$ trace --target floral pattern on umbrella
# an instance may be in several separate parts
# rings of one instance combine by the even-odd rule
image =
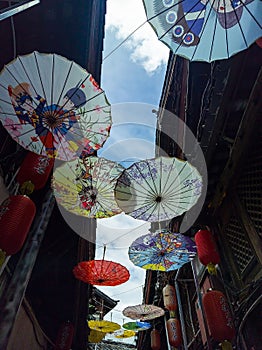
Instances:
[[[171,49],[174,53],[190,60],[205,61],[209,62],[228,58],[237,53],[247,48],[261,36],[262,32],[262,3],[258,0],[196,0],[143,0],[148,21],[155,31],[159,39]]]
[[[111,116],[111,108],[103,90],[97,84],[91,74],[75,63],[57,54],[46,54],[34,52],[27,55],[19,56],[4,67],[0,74],[0,119],[6,129],[14,139],[18,143],[25,148],[38,154],[64,160],[70,160],[78,157],[84,149],[85,154],[92,154],[102,146],[108,137],[112,123]]]
[[[157,306],[149,304],[138,304],[140,305],[129,306],[125,308],[122,312],[124,316],[128,317],[135,320],[145,321],[154,319],[163,316],[166,312],[161,308]]]
[[[186,161],[180,160],[174,157],[158,157],[148,160],[144,160],[135,163],[127,169],[125,169],[118,179],[115,189],[115,198],[120,208],[127,214],[137,219],[153,222],[164,221],[183,214],[195,205],[202,192],[202,178],[196,168]]]
[[[74,276],[78,279],[82,281],[93,285],[108,286],[115,286],[124,283],[129,279],[130,275],[129,271],[125,267],[118,263],[106,260],[92,260],[88,261],[84,261],[79,263],[74,267],[73,272]]]
[[[159,230],[154,233],[150,233],[137,238],[131,245],[128,252],[130,260],[137,266],[146,269],[165,271],[172,271],[178,269],[193,259],[197,252],[195,244],[191,238],[178,233],[174,233],[167,230]]]
[[[123,170],[124,168],[119,164],[103,158],[91,157],[82,157],[70,162],[67,162],[55,169],[53,176],[52,186],[57,203],[61,205],[67,210],[75,214],[92,218],[106,218],[121,213],[122,211],[118,206],[114,197],[114,189],[117,179]]]

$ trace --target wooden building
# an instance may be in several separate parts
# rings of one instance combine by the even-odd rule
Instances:
[[[33,193],[31,198],[36,204],[37,212],[27,239],[21,251],[10,258],[0,278],[0,349],[17,349],[19,344],[24,349],[53,348],[60,327],[65,321],[70,321],[74,325],[73,349],[86,349],[88,330],[86,322],[89,312],[95,312],[97,300],[103,299],[108,311],[116,305],[116,301],[93,291],[91,287],[75,279],[72,273],[72,268],[80,261],[94,258],[95,245],[79,237],[65,222],[56,204],[50,188],[50,180],[44,188]],[[75,1],[71,0],[43,0],[39,1],[0,1],[0,69],[19,55],[23,55],[36,51],[46,53],[56,53],[74,61],[90,72],[96,81],[100,84],[106,5],[106,0]],[[27,152],[14,142],[1,124],[0,129],[0,156],[1,174],[7,185],[23,161]],[[89,220],[87,228],[91,235],[95,235],[96,224],[95,220]],[[8,10],[12,10],[14,15],[10,17],[4,15]],[[22,346],[25,340],[27,345]],[[92,304],[92,310],[88,309]]]
[[[163,307],[162,290],[167,281],[178,288],[181,305],[179,315],[183,333],[183,345],[180,349],[220,349],[219,342],[212,338],[206,320],[206,314],[202,315],[199,302],[210,287],[222,291],[226,296],[233,318],[236,334],[232,342],[235,350],[261,349],[260,333],[262,312],[261,301],[262,254],[261,245],[262,223],[262,180],[261,148],[262,72],[262,49],[254,43],[250,48],[226,60],[211,63],[191,62],[170,53],[158,114],[159,130],[156,140],[161,152],[184,159],[188,159],[189,151],[183,152],[174,140],[182,142],[187,139],[187,127],[192,131],[203,152],[208,175],[207,190],[203,207],[193,226],[184,233],[193,239],[198,229],[209,229],[212,233],[219,251],[220,262],[217,268],[218,272],[216,277],[210,275],[196,257],[194,264],[187,263],[180,270],[168,273],[147,272],[147,282],[145,292],[145,302],[152,302]],[[139,334],[138,349],[150,348],[150,332]],[[163,318],[158,324],[162,337],[162,349],[168,349],[166,342],[165,322]],[[178,229],[184,217],[178,217],[169,224],[174,231]],[[175,123],[171,115],[179,117],[187,126],[183,128],[174,127]]]

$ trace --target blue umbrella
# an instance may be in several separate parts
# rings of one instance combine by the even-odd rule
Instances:
[[[146,13],[149,22],[155,31],[159,39],[163,42],[176,54],[195,61],[205,61],[210,62],[216,60],[228,58],[236,53],[249,47],[257,39],[262,36],[262,2],[258,0],[173,0],[143,0]]]
[[[123,328],[127,329],[128,330],[139,331],[143,331],[148,329],[151,328],[151,324],[147,322],[143,322],[136,321],[132,322],[128,322],[124,324],[123,323]]]
[[[137,266],[146,269],[165,271],[170,271],[178,269],[185,264],[192,260],[196,254],[196,247],[192,239],[179,233],[174,233],[167,230],[159,230],[154,233],[150,233],[137,238],[131,245],[128,252],[130,260]]]

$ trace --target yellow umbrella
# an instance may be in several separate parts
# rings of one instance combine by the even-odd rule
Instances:
[[[133,336],[137,333],[135,331],[129,330],[124,330],[124,331],[120,333],[115,335],[116,338],[128,338]]]
[[[87,322],[90,329],[105,333],[112,333],[117,330],[121,328],[122,327],[118,324],[110,321],[102,320],[91,320]]]
[[[106,333],[92,329],[91,328],[90,333],[88,336],[88,342],[91,343],[98,343],[105,337]]]

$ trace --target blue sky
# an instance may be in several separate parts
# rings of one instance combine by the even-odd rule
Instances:
[[[163,44],[159,42],[154,32],[147,23],[124,44],[103,61],[101,85],[112,107],[112,116],[113,124],[110,136],[103,147],[99,152],[99,156],[120,162],[127,167],[131,161],[154,157],[156,115],[152,113],[152,109],[157,109],[161,94],[169,51]],[[98,287],[113,299],[120,300],[114,311],[104,318],[120,323],[131,321],[123,316],[121,310],[130,305],[140,304],[142,300],[142,289],[146,271],[133,265],[128,257],[128,247],[137,237],[147,233],[150,228],[150,224],[121,214],[111,218],[97,220],[97,242],[96,259],[102,258],[104,243],[106,247],[105,259],[115,261],[124,265],[129,269],[131,277],[126,283],[115,287]],[[142,0],[107,0],[106,34],[104,42],[104,57],[109,53],[146,19],[143,7]],[[126,339],[128,343],[134,339]]]
[[[119,48],[107,58],[103,61],[102,76],[102,87],[105,91],[108,98],[111,104],[127,102],[137,102],[153,104],[157,106],[159,101],[161,91],[165,72],[165,65],[163,64],[156,68],[155,72],[147,72],[140,62],[133,62],[130,58],[130,48],[124,45]],[[117,29],[110,29],[107,31],[104,51],[105,53],[109,52],[122,40],[116,39]]]

